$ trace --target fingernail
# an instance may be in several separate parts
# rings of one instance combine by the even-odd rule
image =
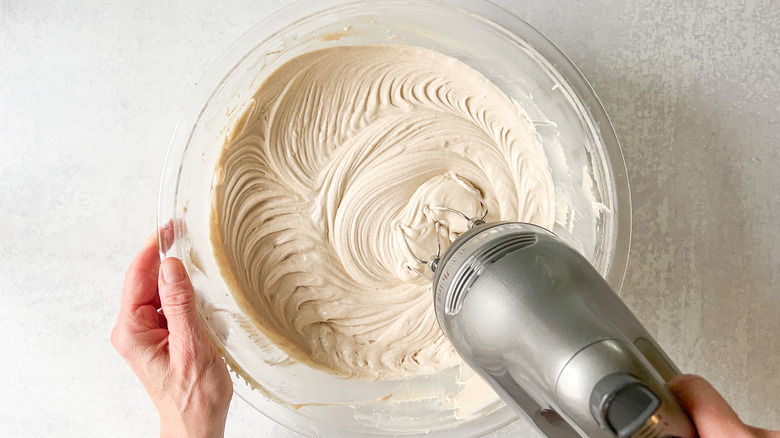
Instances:
[[[163,281],[167,284],[172,284],[177,283],[185,279],[185,275],[184,268],[179,260],[174,258],[169,258],[164,261],[161,266],[162,272]]]

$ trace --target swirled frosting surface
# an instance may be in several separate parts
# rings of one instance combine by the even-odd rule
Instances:
[[[484,76],[456,59],[425,49],[401,45],[339,47],[306,53],[283,64],[264,81],[229,134],[217,169],[213,216],[213,242],[224,275],[232,279],[232,291],[245,313],[276,343],[296,359],[344,377],[366,379],[398,379],[435,372],[460,360],[440,329],[434,315],[430,281],[409,268],[426,272],[426,266],[415,261],[403,238],[417,257],[427,258],[467,229],[468,222],[454,213],[429,209],[431,205],[451,207],[473,217],[483,211],[479,201],[460,182],[479,193],[489,208],[488,220],[527,221],[551,228],[554,214],[552,182],[545,155],[525,114]],[[438,237],[433,222],[440,224]]]

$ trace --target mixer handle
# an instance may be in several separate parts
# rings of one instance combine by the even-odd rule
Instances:
[[[645,358],[653,367],[664,380],[665,382],[682,373],[679,369],[656,343],[651,338],[639,337],[634,341],[634,345]]]

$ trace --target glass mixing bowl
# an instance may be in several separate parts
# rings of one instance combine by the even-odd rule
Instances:
[[[235,392],[254,407],[285,426],[309,436],[419,435],[456,437],[479,435],[501,427],[517,417],[500,399],[466,410],[455,402],[470,371],[458,367],[408,380],[369,382],[341,379],[290,360],[243,316],[219,270],[210,240],[210,219],[214,172],[227,133],[248,99],[273,70],[294,56],[313,50],[340,45],[406,44],[432,49],[461,60],[484,75],[525,109],[547,154],[555,188],[556,218],[553,231],[583,253],[618,291],[625,271],[630,237],[630,197],[624,161],[613,128],[597,96],[572,62],[552,43],[530,25],[497,6],[478,0],[417,1],[411,0],[367,1],[315,1],[294,3],[253,27],[222,55],[198,85],[183,110],[168,149],[159,191],[158,221],[161,228],[173,220],[174,242],[161,241],[161,256],[182,258],[196,288],[201,319],[232,370]]]

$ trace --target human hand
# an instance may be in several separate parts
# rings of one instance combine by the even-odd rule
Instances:
[[[111,336],[112,344],[139,378],[159,413],[161,437],[223,437],[229,403],[233,393],[231,381],[225,364],[211,342],[197,315],[194,291],[183,265],[177,258],[169,258],[160,263],[158,254],[157,237],[156,232],[146,240],[125,275],[120,312]]]
[[[712,385],[701,377],[693,375],[679,375],[667,383],[671,391],[689,414],[695,425],[701,438],[780,438],[780,432],[755,428],[744,424],[734,411]]]

